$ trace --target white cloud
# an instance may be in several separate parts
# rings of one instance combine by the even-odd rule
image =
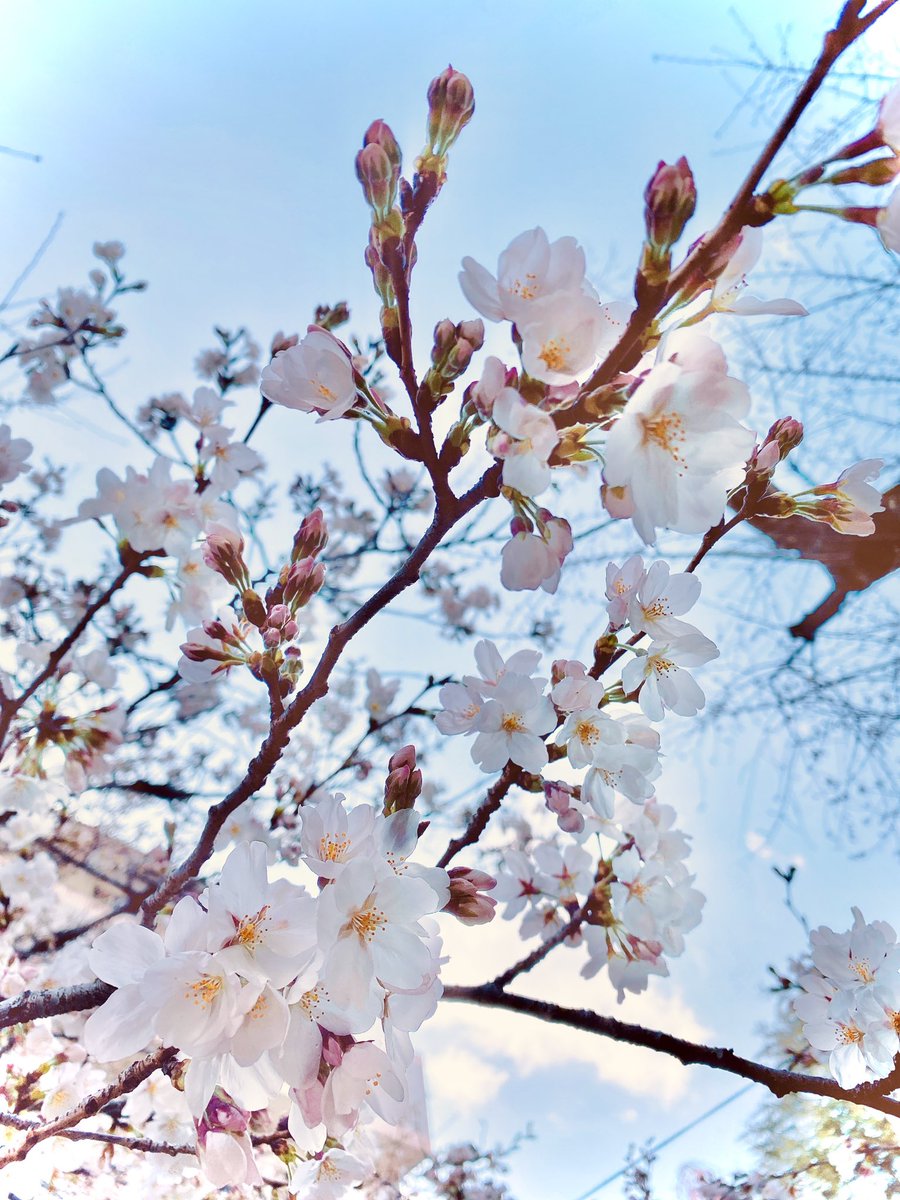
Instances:
[[[669,1108],[688,1092],[691,1070],[666,1055],[564,1026],[548,1024],[530,1016],[478,1006],[445,1002],[417,1037],[417,1047],[423,1052],[430,1081],[436,1081],[439,1074],[448,1076],[438,1086],[449,1095],[455,1086],[451,1078],[470,1069],[473,1058],[481,1069],[500,1071],[505,1078],[495,1086],[488,1080],[484,1097],[473,1079],[465,1089],[468,1110],[489,1104],[506,1078],[524,1078],[550,1068],[584,1064],[593,1069],[599,1083],[618,1085],[627,1095],[650,1097]],[[620,1006],[604,975],[587,984],[578,973],[585,953],[560,947],[539,967],[512,987],[517,990],[568,1006],[588,1008],[655,1029],[661,1029],[698,1042],[710,1037],[677,986],[666,980],[651,980],[649,991],[639,996],[629,995]],[[447,982],[479,983],[490,979],[527,950],[508,923],[497,920],[486,927],[466,928],[454,923],[445,923],[445,949],[451,954]],[[435,1070],[436,1058],[445,1070]]]

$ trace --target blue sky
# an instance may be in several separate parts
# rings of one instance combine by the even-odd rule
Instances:
[[[379,116],[391,123],[411,162],[423,141],[426,83],[449,62],[470,75],[476,90],[477,114],[451,158],[449,183],[420,236],[413,305],[421,355],[437,318],[469,316],[455,280],[464,253],[491,265],[512,236],[536,224],[583,241],[594,281],[607,299],[632,269],[641,230],[641,191],[657,160],[687,154],[696,172],[700,198],[695,231],[715,219],[765,131],[747,111],[715,137],[737,100],[733,80],[725,72],[662,61],[658,55],[701,56],[718,47],[745,54],[747,40],[725,5],[708,0],[592,0],[433,4],[173,2],[114,4],[10,6],[0,53],[0,142],[42,155],[41,164],[0,155],[4,218],[0,230],[0,288],[16,276],[61,210],[63,226],[22,295],[84,279],[96,238],[121,238],[128,246],[127,266],[152,286],[123,310],[128,343],[108,356],[113,389],[130,407],[152,394],[192,387],[192,361],[214,324],[248,326],[265,345],[275,329],[303,329],[317,301],[349,300],[358,332],[374,330],[378,308],[362,259],[368,218],[353,172],[353,157],[368,122]],[[454,1011],[423,1041],[453,1084],[437,1089],[433,1109],[436,1134],[501,1139],[533,1119],[538,1137],[516,1156],[511,1184],[519,1200],[573,1199],[621,1164],[628,1142],[663,1137],[740,1086],[739,1081],[600,1043],[582,1050],[565,1036]],[[753,1054],[766,966],[800,947],[802,934],[787,918],[769,864],[745,849],[774,783],[748,741],[702,763],[672,761],[661,789],[696,838],[693,865],[710,900],[704,922],[668,981],[624,1011],[666,1027],[702,1033]],[[816,864],[815,879],[841,878],[840,889],[801,875],[799,901],[814,920],[845,927],[851,901],[875,916],[898,919],[896,896],[879,897],[873,861],[850,863],[815,826],[782,830],[776,862],[801,853]],[[734,7],[773,54],[791,14],[790,45],[797,60],[809,60],[838,3],[738,0]],[[728,1109],[665,1154],[659,1171],[664,1182],[677,1162],[692,1156],[728,1168],[743,1160],[733,1138],[758,1098],[754,1094]],[[122,445],[93,413],[91,434],[53,413],[39,418],[51,455],[82,457],[82,482],[100,465],[121,461]],[[332,450],[321,430],[298,439],[295,413],[275,412],[259,445],[282,474]],[[452,978],[471,982],[477,965],[515,954],[494,928],[456,939],[464,964]],[[545,994],[568,995],[577,968],[547,968],[528,983]],[[600,983],[585,1001],[612,1010],[613,995]],[[880,50],[897,49],[897,20],[881,34]],[[378,633],[368,648],[381,651],[394,635]],[[523,1080],[513,1077],[513,1056],[526,1065]]]

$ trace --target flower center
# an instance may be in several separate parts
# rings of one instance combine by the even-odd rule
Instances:
[[[328,862],[342,861],[351,845],[351,839],[345,835],[325,834],[320,841],[320,860]]]
[[[538,356],[545,364],[548,370],[565,373],[567,365],[567,356],[570,350],[569,342],[561,339],[551,339],[544,344]]]
[[[682,471],[687,468],[682,455],[683,444],[686,440],[682,419],[678,414],[669,412],[653,418],[642,418],[644,444],[652,441],[670,455]]]
[[[871,968],[868,959],[853,959],[850,964],[851,968],[858,976],[861,981],[865,983],[870,983],[874,981],[875,975]]]
[[[330,402],[334,402],[337,398],[335,393],[326,385],[317,380],[315,384],[315,388],[323,400]]]
[[[262,939],[262,934],[268,922],[269,905],[265,905],[254,915],[245,914],[237,924],[232,944],[237,944],[249,949],[254,948]]]
[[[525,276],[525,283],[518,279],[513,282],[510,288],[511,293],[525,300],[529,300],[534,299],[537,295],[539,290],[536,283],[537,277],[534,273],[527,273]]]
[[[667,615],[668,609],[665,603],[662,599],[658,599],[648,605],[643,606],[642,610],[644,617],[652,620]]]
[[[502,731],[509,733],[516,733],[525,731],[525,724],[520,714],[516,713],[504,714],[501,724]]]
[[[184,994],[184,998],[200,1008],[209,1008],[215,1000],[222,987],[222,978],[218,976],[202,975],[199,979],[189,984]]]
[[[838,1040],[841,1044],[854,1044],[862,1041],[864,1035],[861,1029],[852,1024],[846,1024],[838,1022],[837,1034]]]
[[[354,911],[349,923],[361,939],[367,942],[371,942],[380,928],[386,924],[386,916],[383,911],[375,907],[373,902],[369,902],[364,908]]]
[[[575,730],[576,737],[582,742],[591,745],[597,742],[600,738],[600,731],[594,723],[588,720],[582,720],[577,723]]]

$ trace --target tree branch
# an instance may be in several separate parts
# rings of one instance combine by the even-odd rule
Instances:
[[[170,1047],[162,1047],[150,1055],[134,1063],[105,1088],[87,1097],[74,1109],[51,1122],[33,1127],[27,1131],[19,1148],[0,1157],[0,1168],[24,1159],[34,1146],[50,1137],[60,1135],[82,1120],[98,1113],[112,1100],[133,1090],[148,1077],[176,1056],[176,1051]]]
[[[841,1088],[834,1079],[802,1074],[767,1066],[737,1055],[730,1049],[703,1045],[663,1032],[602,1015],[589,1010],[570,1008],[504,991],[493,984],[472,987],[454,986],[444,987],[443,999],[474,1003],[529,1015],[553,1024],[560,1024],[669,1055],[686,1065],[703,1065],[730,1073],[763,1085],[778,1098],[794,1093],[809,1094],[856,1104],[896,1117],[900,1117],[900,1102],[884,1095],[876,1084],[867,1084],[852,1090]]]

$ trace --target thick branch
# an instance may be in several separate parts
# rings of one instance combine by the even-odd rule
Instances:
[[[331,674],[347,645],[357,633],[396,597],[417,581],[421,568],[450,528],[486,498],[499,494],[499,468],[495,463],[466,494],[450,505],[439,505],[428,529],[397,572],[346,621],[332,628],[326,647],[309,680],[280,717],[273,721],[269,733],[240,783],[218,804],[210,808],[204,829],[194,849],[183,863],[170,874],[142,906],[142,921],[149,925],[163,906],[197,875],[212,852],[216,837],[230,815],[263,786],[286,748],[292,732],[301,722],[312,705],[327,693]]]
[[[900,1102],[885,1096],[876,1084],[863,1085],[851,1091],[840,1087],[834,1079],[796,1073],[767,1066],[737,1055],[730,1049],[703,1045],[663,1032],[602,1015],[589,1010],[568,1008],[556,1004],[506,992],[491,984],[474,987],[449,986],[444,989],[443,998],[474,1003],[533,1016],[547,1022],[564,1025],[622,1042],[626,1042],[672,1056],[686,1065],[702,1065],[727,1072],[761,1084],[779,1098],[792,1093],[810,1094],[861,1105],[900,1118]]]
[[[21,1023],[72,1012],[82,1011],[99,1006],[113,993],[114,987],[99,980],[92,983],[75,985],[57,989],[46,989],[38,992],[27,991],[0,1003],[0,1029]]]

